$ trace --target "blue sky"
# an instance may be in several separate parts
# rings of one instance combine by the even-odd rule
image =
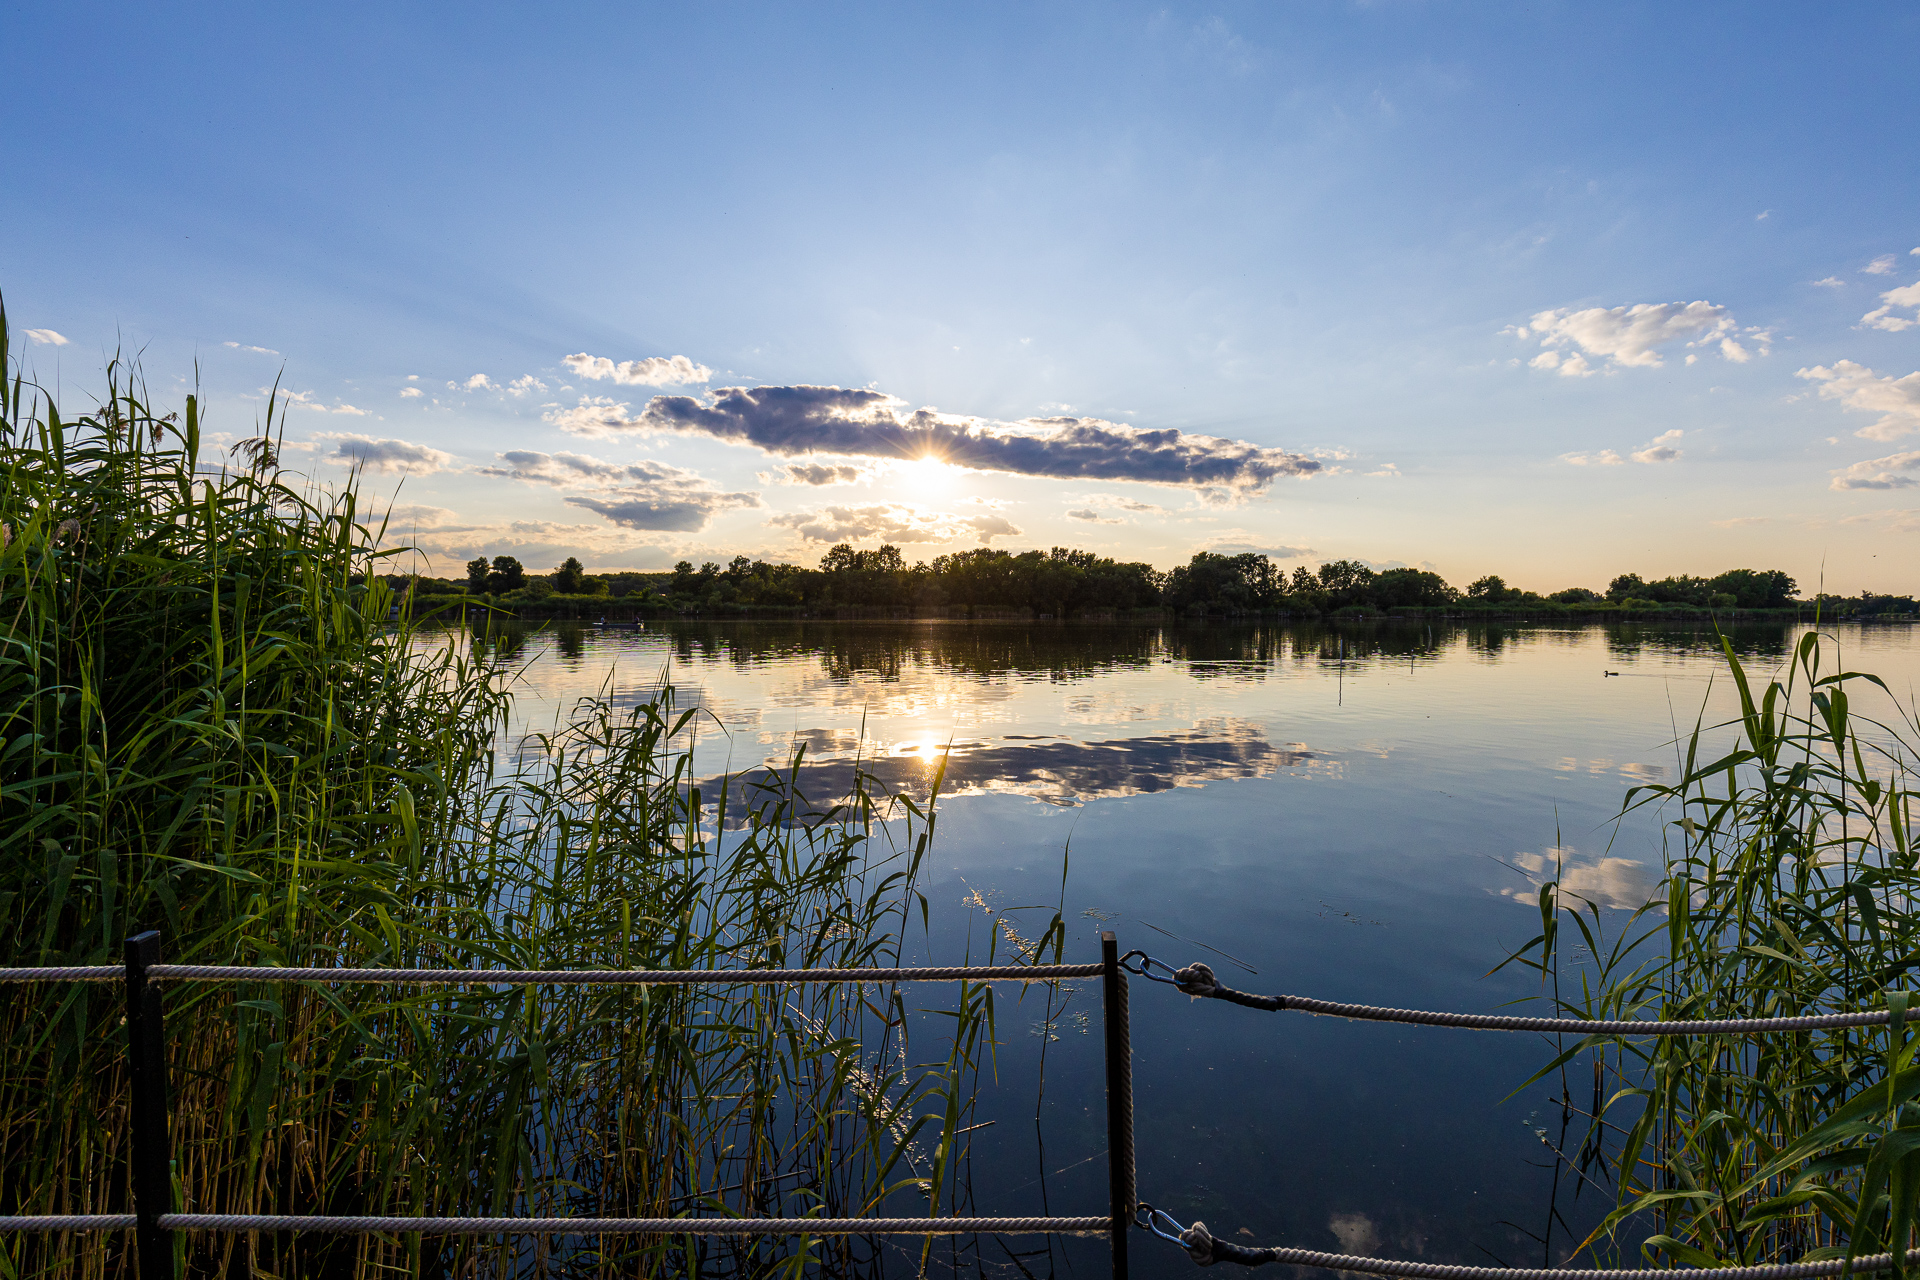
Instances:
[[[1490,571],[1543,591],[1612,577],[1777,566],[1840,591],[1920,587],[1920,147],[1911,74],[1920,14],[1912,5],[1468,5],[1385,0],[1373,4],[833,6],[20,6],[10,14],[0,280],[22,358],[72,408],[98,386],[106,354],[135,347],[162,392],[200,378],[215,432],[250,435],[275,377],[300,398],[287,417],[292,465],[329,484],[356,463],[446,575],[474,553],[635,568],[748,553],[812,563],[832,541],[898,542],[911,559],[972,547],[1083,546],[1168,567],[1201,548],[1428,565],[1458,584]]]

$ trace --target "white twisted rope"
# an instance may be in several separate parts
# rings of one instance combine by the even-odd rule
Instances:
[[[1593,1034],[1683,1035],[1821,1030],[1887,1024],[1890,1016],[1887,1010],[1766,1018],[1683,1020],[1598,1020],[1469,1014],[1376,1007],[1325,1001],[1307,997],[1281,996],[1286,1008],[1317,1014],[1365,1020],[1476,1029]]]
[[[1219,999],[1246,1007],[1269,1011],[1294,1011],[1359,1020],[1473,1029],[1574,1034],[1695,1035],[1824,1030],[1887,1024],[1890,1020],[1890,1010],[1876,1010],[1768,1018],[1673,1020],[1610,1020],[1474,1014],[1367,1006],[1292,995],[1256,995],[1237,991],[1219,982],[1209,966],[1198,961],[1161,978],[1152,973],[1133,970],[1191,996]],[[1147,964],[1167,968],[1149,957]]]
[[[1111,1217],[948,1218],[788,1218],[760,1219],[696,1218],[522,1218],[344,1217],[283,1215],[164,1214],[155,1219],[160,1228],[181,1230],[317,1232],[351,1234],[419,1233],[437,1235],[555,1235],[642,1234],[732,1236],[905,1234],[912,1235],[1002,1234],[1103,1234],[1111,1228]]]
[[[154,1220],[161,1229],[232,1232],[273,1231],[349,1234],[418,1233],[436,1235],[554,1235],[649,1234],[731,1236],[903,1234],[922,1235],[989,1234],[1104,1234],[1111,1228],[1111,1217],[766,1219],[685,1218],[518,1218],[355,1217],[284,1215],[164,1214]],[[0,1231],[48,1232],[122,1230],[137,1226],[136,1214],[0,1216]]]
[[[1857,1258],[1850,1264],[1841,1259],[1823,1261],[1708,1269],[1685,1268],[1592,1270],[1499,1268],[1441,1264],[1337,1254],[1282,1247],[1252,1248],[1214,1239],[1201,1221],[1195,1223],[1176,1238],[1197,1265],[1208,1266],[1225,1261],[1253,1267],[1276,1263],[1422,1280],[1647,1280],[1651,1277],[1680,1275],[1723,1280],[1801,1280],[1840,1275],[1843,1271],[1869,1273],[1889,1271],[1895,1266],[1890,1252]],[[1920,1248],[1906,1253],[1908,1263],[1920,1260]],[[1155,1234],[1173,1238],[1156,1229]]]
[[[1101,964],[1070,965],[836,969],[738,970],[539,970],[385,969],[161,964],[147,967],[146,975],[153,980],[371,983],[376,984],[538,985],[664,985],[737,984],[776,985],[842,981],[895,982],[952,980],[1027,981],[1099,976]],[[66,967],[0,969],[0,982],[55,981],[107,982],[125,979],[123,966],[70,966]]]
[[[125,967],[117,965],[98,966],[73,966],[0,969],[0,982],[57,981],[100,982],[116,981],[125,979]]]

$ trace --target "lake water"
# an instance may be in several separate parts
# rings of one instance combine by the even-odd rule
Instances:
[[[941,753],[949,759],[927,889],[934,925],[920,956],[954,964],[1000,927],[1037,935],[1064,896],[1069,960],[1096,960],[1101,928],[1176,965],[1204,958],[1230,986],[1368,1003],[1485,1012],[1539,990],[1520,970],[1487,973],[1538,930],[1537,886],[1560,863],[1565,885],[1623,917],[1661,874],[1660,821],[1650,813],[1613,825],[1628,787],[1675,778],[1675,735],[1735,707],[1713,635],[1651,626],[1422,625],[1131,627],[954,624],[684,623],[627,631],[562,626],[518,638],[520,724],[543,728],[582,695],[652,687],[667,671],[681,702],[706,709],[695,766],[704,777],[786,759],[805,742],[813,795],[843,787],[856,758],[894,786],[923,790]],[[1248,1011],[1135,980],[1131,986],[1140,1196],[1239,1242],[1498,1265],[1554,1264],[1608,1205],[1591,1187],[1580,1190],[1537,1134],[1559,1137],[1558,1087],[1513,1091],[1551,1052],[1541,1037],[1390,1026]],[[1041,1009],[1004,1004],[997,1080],[987,1080],[973,1155],[974,1213],[1104,1213],[1106,1200],[1099,990],[1085,983],[1054,1030],[1040,1091]],[[1018,1265],[991,1241],[962,1269],[1011,1274],[1104,1274],[1105,1244],[1017,1237]],[[1830,629],[1849,669],[1877,672],[1904,693],[1920,671],[1919,633],[1904,627]],[[1776,626],[1733,634],[1752,675],[1771,675],[1801,632]],[[1192,1275],[1182,1250],[1136,1233],[1134,1275]]]

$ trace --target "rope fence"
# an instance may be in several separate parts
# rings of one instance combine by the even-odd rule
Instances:
[[[1891,1252],[1861,1257],[1849,1262],[1843,1259],[1724,1268],[1626,1269],[1606,1270],[1499,1268],[1429,1263],[1338,1254],[1281,1247],[1253,1248],[1213,1238],[1202,1221],[1182,1230],[1170,1216],[1143,1203],[1136,1221],[1156,1235],[1181,1245],[1198,1266],[1211,1266],[1223,1260],[1252,1268],[1273,1263],[1423,1280],[1641,1280],[1653,1276],[1695,1276],[1723,1280],[1800,1280],[1851,1273],[1882,1273],[1896,1268]],[[1906,1262],[1920,1261],[1920,1248],[1906,1252]],[[1179,1234],[1158,1226],[1159,1218],[1166,1218]]]
[[[1032,981],[1101,976],[1103,965],[1008,966],[838,969],[732,970],[523,970],[403,969],[156,964],[146,968],[147,979],[210,982],[319,982],[365,984],[490,985],[692,985],[715,984],[795,985],[819,982]],[[0,982],[62,981],[119,982],[127,977],[123,966],[73,966],[69,967],[0,969]]]
[[[1599,1035],[1638,1035],[1669,1036],[1811,1031],[1889,1024],[1890,1010],[1877,1010],[1768,1018],[1672,1020],[1550,1018],[1413,1010],[1345,1003],[1291,995],[1253,995],[1220,984],[1209,966],[1199,961],[1177,970],[1138,950],[1121,959],[1129,972],[1171,986],[1193,997],[1219,999],[1244,1007],[1273,1012],[1293,1011],[1358,1020],[1483,1030]]]
[[[1028,1234],[1106,1235],[1111,1228],[1111,1216],[996,1218],[696,1218],[352,1217],[305,1215],[166,1214],[156,1215],[154,1225],[163,1230],[348,1234],[416,1234],[440,1236],[512,1235],[516,1236],[613,1235],[785,1236]],[[137,1214],[0,1217],[0,1230],[48,1232],[125,1230],[137,1226]]]
[[[1208,965],[1198,962],[1176,969],[1138,949],[1120,956],[1113,932],[1103,932],[1100,964],[839,969],[627,970],[396,969],[161,964],[157,932],[129,938],[125,966],[63,966],[0,969],[0,982],[120,982],[126,985],[130,1097],[132,1214],[0,1216],[0,1231],[49,1233],[136,1230],[142,1280],[173,1275],[174,1231],[461,1236],[784,1236],[1046,1234],[1109,1236],[1115,1280],[1128,1275],[1128,1230],[1138,1228],[1181,1246],[1200,1267],[1228,1262],[1253,1268],[1274,1263],[1419,1280],[1633,1280],[1684,1273],[1720,1280],[1796,1280],[1895,1270],[1894,1255],[1724,1268],[1590,1270],[1477,1267],[1356,1256],[1282,1247],[1255,1248],[1213,1238],[1202,1221],[1186,1226],[1137,1198],[1127,974],[1141,976],[1191,995],[1270,1012],[1292,1011],[1367,1021],[1512,1032],[1668,1036],[1811,1031],[1890,1024],[1890,1009],[1769,1018],[1676,1020],[1547,1018],[1400,1009],[1237,991],[1221,983]],[[1110,1213],[1098,1217],[801,1218],[363,1217],[173,1213],[160,984],[166,981],[498,986],[792,985],[829,982],[863,983],[1040,981],[1097,977],[1103,979]]]
[[[1116,1279],[1125,1280],[1125,1243],[1135,1194],[1131,1149],[1130,1048],[1125,1010],[1125,979],[1113,933],[1103,933],[1100,964],[866,968],[853,969],[617,970],[404,969],[162,964],[159,933],[150,931],[127,938],[124,966],[52,966],[0,969],[0,983],[84,982],[125,984],[129,1109],[131,1214],[35,1215],[0,1216],[0,1231],[41,1233],[135,1231],[139,1280],[160,1280],[177,1274],[177,1232],[467,1236],[702,1236],[725,1237],[1023,1234],[1106,1235],[1115,1243]],[[503,986],[799,985],[816,983],[1027,982],[1100,977],[1107,990],[1105,1040],[1110,1077],[1129,1091],[1125,1106],[1109,1105],[1109,1149],[1130,1153],[1111,1178],[1109,1213],[1097,1216],[863,1218],[765,1218],[409,1217],[174,1213],[161,983],[173,982],[376,984],[496,987]],[[1111,1126],[1122,1115],[1128,1128],[1123,1140]]]

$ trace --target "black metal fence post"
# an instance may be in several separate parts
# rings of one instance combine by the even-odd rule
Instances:
[[[1116,935],[1111,931],[1101,932],[1103,980],[1110,1189],[1112,1268],[1113,1280],[1128,1280],[1128,1232],[1132,1222],[1136,1199],[1134,1139],[1129,1012],[1126,972],[1120,968]]]
[[[126,1009],[130,1078],[131,1188],[137,1223],[138,1280],[174,1280],[173,1233],[157,1225],[158,1216],[172,1211],[171,1160],[168,1126],[163,1009],[159,989],[148,980],[147,969],[160,962],[160,933],[150,930],[130,937],[125,942]]]

